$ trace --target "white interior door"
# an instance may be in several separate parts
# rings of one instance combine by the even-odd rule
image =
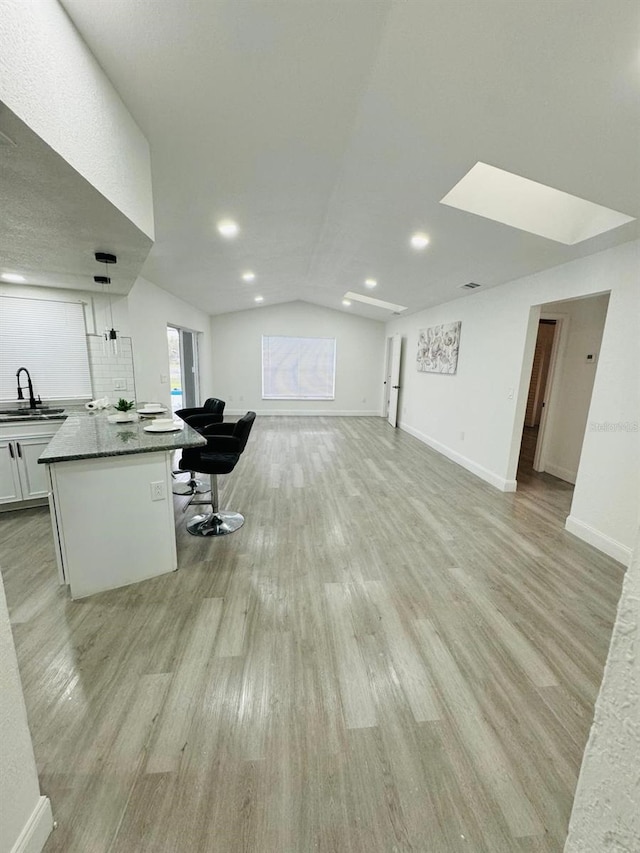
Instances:
[[[401,336],[397,332],[390,340],[391,352],[390,359],[391,369],[387,381],[390,385],[388,392],[389,396],[388,421],[394,428],[397,424],[398,397],[399,391],[400,364],[401,356]]]

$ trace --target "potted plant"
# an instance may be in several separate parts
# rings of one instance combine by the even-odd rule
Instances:
[[[121,397],[113,407],[116,411],[116,414],[109,416],[108,420],[113,423],[131,422],[137,420],[137,416],[131,412],[135,404],[134,401],[128,401]]]

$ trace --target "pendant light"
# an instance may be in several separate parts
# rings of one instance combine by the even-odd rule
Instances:
[[[111,283],[111,278],[107,275],[102,276],[94,276],[94,282],[102,285],[104,293],[108,295],[109,321],[106,325],[103,335],[104,347],[107,353],[118,356],[118,334],[114,327],[111,293],[108,289]],[[117,257],[113,254],[101,252],[95,252],[95,260],[99,263],[105,263],[105,272],[108,272],[109,265],[117,263]],[[110,329],[108,327],[110,321]]]

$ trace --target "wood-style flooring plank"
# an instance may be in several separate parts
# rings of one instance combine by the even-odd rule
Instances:
[[[541,834],[542,826],[523,788],[498,736],[484,717],[468,684],[462,675],[451,652],[447,648],[429,620],[418,620],[416,628],[424,642],[425,653],[429,660],[445,705],[450,715],[455,719],[457,728],[468,752],[472,755],[479,774],[493,795],[512,833],[515,838]]]
[[[350,729],[374,726],[377,720],[369,683],[369,679],[355,632],[352,614],[354,590],[350,585],[344,584],[330,583],[325,586],[329,626],[333,636],[336,667],[346,727]]]
[[[187,645],[181,658],[177,663],[166,703],[160,715],[158,730],[147,761],[146,768],[147,773],[169,772],[177,769],[188,740],[187,734],[191,718],[195,711],[198,695],[202,687],[203,674],[211,656],[222,611],[222,600],[205,598],[194,616],[194,622]]]

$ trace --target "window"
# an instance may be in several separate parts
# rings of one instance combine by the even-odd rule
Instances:
[[[321,338],[278,336],[262,336],[263,399],[333,400],[335,395],[335,366],[336,338]]]
[[[68,302],[1,296],[0,301],[0,401],[15,402],[17,398],[16,372],[21,367],[26,367],[31,375],[35,394],[47,399],[90,399],[92,394],[83,305],[79,302]],[[26,399],[26,376],[21,377]]]

